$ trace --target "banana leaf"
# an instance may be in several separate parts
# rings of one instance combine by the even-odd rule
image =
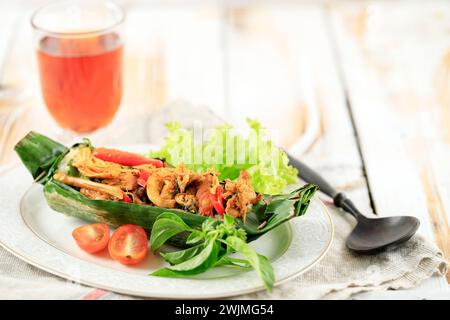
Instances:
[[[36,182],[45,183],[47,180],[47,175],[55,170],[51,168],[70,150],[67,147],[41,134],[31,131],[15,145],[15,150],[23,163],[34,178]]]
[[[149,232],[157,218],[162,212],[172,212],[178,215],[190,227],[200,229],[202,224],[207,218],[203,216],[176,209],[169,209],[148,205],[144,205],[108,200],[93,200],[86,197],[75,189],[52,178],[53,174],[64,156],[68,153],[70,149],[55,141],[45,136],[35,132],[31,132],[15,145],[15,150],[26,167],[36,181],[44,186],[43,191],[48,205],[55,211],[91,222],[102,222],[115,227],[125,224],[133,224],[140,225]],[[312,197],[318,189],[317,185],[307,184],[288,193],[277,195],[264,195],[263,200],[259,203],[251,207],[248,213],[246,222],[236,218],[236,222],[247,232],[247,241],[253,241],[281,224],[295,217],[303,215],[306,211]],[[180,247],[186,247],[186,240],[187,234],[181,234],[170,239],[168,243]]]

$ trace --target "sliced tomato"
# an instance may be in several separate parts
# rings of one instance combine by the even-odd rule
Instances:
[[[139,171],[139,175],[137,180],[137,184],[143,187],[146,187],[147,181],[151,173],[145,170],[141,169]]]
[[[93,151],[93,155],[97,158],[109,162],[117,163],[122,165],[129,166],[136,166],[146,164],[150,164],[156,167],[156,168],[160,168],[164,166],[164,164],[161,160],[148,158],[138,154],[119,150],[114,149],[102,148],[97,148]]]
[[[214,194],[210,194],[210,199],[214,208],[218,214],[222,215],[223,214],[225,210],[224,205],[223,193],[224,191],[222,186],[218,186],[216,189],[216,193]]]
[[[140,169],[139,172],[139,177],[145,180],[146,182],[151,174],[149,171],[142,169]]]
[[[108,244],[110,232],[109,228],[106,224],[100,223],[95,224],[91,224],[79,227],[75,229],[72,233],[72,235],[75,240],[80,248],[85,251],[90,253],[94,253],[99,252],[106,248]]]
[[[123,225],[116,229],[109,242],[108,248],[110,256],[115,260],[125,265],[134,265],[143,261],[147,255],[148,249],[148,244],[147,235],[145,231],[142,227],[130,224]]]
[[[137,181],[137,183],[139,186],[146,187],[147,182],[148,181],[141,178],[138,178]]]

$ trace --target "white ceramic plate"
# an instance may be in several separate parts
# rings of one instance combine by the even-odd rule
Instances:
[[[85,222],[56,212],[48,207],[42,192],[42,186],[32,183],[31,177],[24,167],[18,167],[9,170],[0,175],[0,244],[6,249],[23,260],[37,267],[67,279],[91,286],[121,293],[145,297],[176,298],[216,298],[248,293],[264,289],[255,272],[244,272],[224,267],[214,269],[194,279],[175,279],[147,276],[152,271],[166,265],[159,256],[150,254],[145,262],[136,267],[125,267],[109,258],[107,253],[96,255],[87,254],[77,247],[71,236],[72,230]],[[251,244],[259,252],[267,256],[272,262],[278,284],[305,272],[323,258],[330,246],[333,235],[333,226],[328,212],[323,204],[316,197],[311,203],[307,214],[279,227]]]

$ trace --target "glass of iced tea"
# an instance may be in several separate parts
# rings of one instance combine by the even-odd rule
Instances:
[[[89,0],[90,1],[62,1],[49,4],[37,10],[32,17],[31,21],[34,31],[40,77],[42,95],[49,112],[61,127],[77,133],[88,133],[105,126],[111,122],[119,107],[122,95],[122,64],[123,46],[122,27],[124,19],[124,11],[113,2]]]

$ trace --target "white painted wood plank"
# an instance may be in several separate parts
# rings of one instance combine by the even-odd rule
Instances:
[[[266,3],[238,6],[229,12],[228,39],[229,44],[227,48],[229,53],[230,75],[228,80],[230,97],[229,102],[234,119],[240,118],[241,123],[246,115],[258,118],[271,129],[279,130],[279,138],[289,136],[290,126],[301,125],[301,119],[309,120],[306,110],[300,107],[305,104],[314,104],[320,119],[319,134],[313,147],[303,156],[303,160],[322,173],[338,189],[348,192],[361,209],[368,214],[372,212],[354,135],[341,84],[327,33],[327,26],[321,5],[278,4]],[[290,150],[294,155],[302,156],[294,143]],[[299,112],[296,118],[294,111]]]
[[[332,29],[337,40],[340,61],[343,66],[343,72],[358,133],[360,139],[370,185],[377,213],[381,215],[395,215],[408,214],[416,216],[422,220],[421,231],[429,237],[433,236],[428,220],[428,212],[426,199],[419,175],[411,159],[407,154],[391,109],[390,103],[384,96],[385,85],[376,74],[368,65],[358,44],[348,32],[341,18],[336,12],[332,12]]]
[[[5,71],[7,60],[10,54],[10,50],[13,45],[15,27],[17,23],[19,16],[20,12],[20,7],[16,5],[6,5],[6,3],[0,3],[0,85],[4,80],[3,75]]]
[[[307,63],[301,54],[298,44],[304,41],[298,33],[301,28],[301,24],[303,13],[300,6],[293,6],[251,3],[242,5],[227,6],[225,26],[227,59],[225,63],[227,68],[228,116],[238,127],[245,127],[245,119],[249,117],[258,119],[279,139],[278,143],[285,147],[292,146],[304,132],[309,124],[315,124],[309,135],[309,142],[314,139],[318,132],[319,126],[319,119],[310,117],[317,107],[311,104],[307,105],[302,76],[305,71],[299,72],[299,66]]]
[[[224,110],[223,57],[221,38],[221,14],[219,5],[212,4],[200,6],[181,5],[177,6],[167,5],[147,5],[131,6],[127,13],[127,37],[126,42],[128,65],[127,63],[129,93],[127,97],[134,103],[139,104],[148,111],[161,106],[166,103],[179,99],[185,99],[194,104],[201,104],[209,106],[222,115]]]
[[[372,213],[361,161],[358,152],[355,138],[345,99],[344,89],[339,78],[336,62],[327,32],[327,21],[321,6],[303,7],[301,19],[302,23],[297,25],[297,29],[292,30],[304,41],[298,42],[298,50],[302,52],[301,56],[306,58],[312,75],[313,83],[308,89],[314,89],[313,94],[319,106],[321,121],[321,134],[314,147],[302,158],[308,163],[319,171],[334,186],[339,190],[347,193],[362,211],[369,215]],[[305,70],[298,69],[299,74]]]
[[[338,52],[343,68],[343,76],[345,80],[366,166],[369,184],[377,213],[381,215],[394,215],[409,214],[418,217],[421,221],[419,232],[431,239],[435,239],[444,251],[448,246],[442,242],[447,228],[433,228],[433,217],[436,213],[434,185],[429,183],[430,147],[434,145],[442,148],[444,140],[439,131],[439,121],[432,116],[437,112],[435,100],[431,97],[433,85],[432,79],[433,69],[440,56],[436,54],[437,48],[443,49],[442,42],[450,44],[448,36],[443,36],[446,24],[433,23],[438,15],[450,13],[448,4],[414,4],[401,6],[399,2],[389,3],[338,4],[331,8],[332,25],[331,30],[336,38]],[[429,43],[434,51],[425,49]]]

